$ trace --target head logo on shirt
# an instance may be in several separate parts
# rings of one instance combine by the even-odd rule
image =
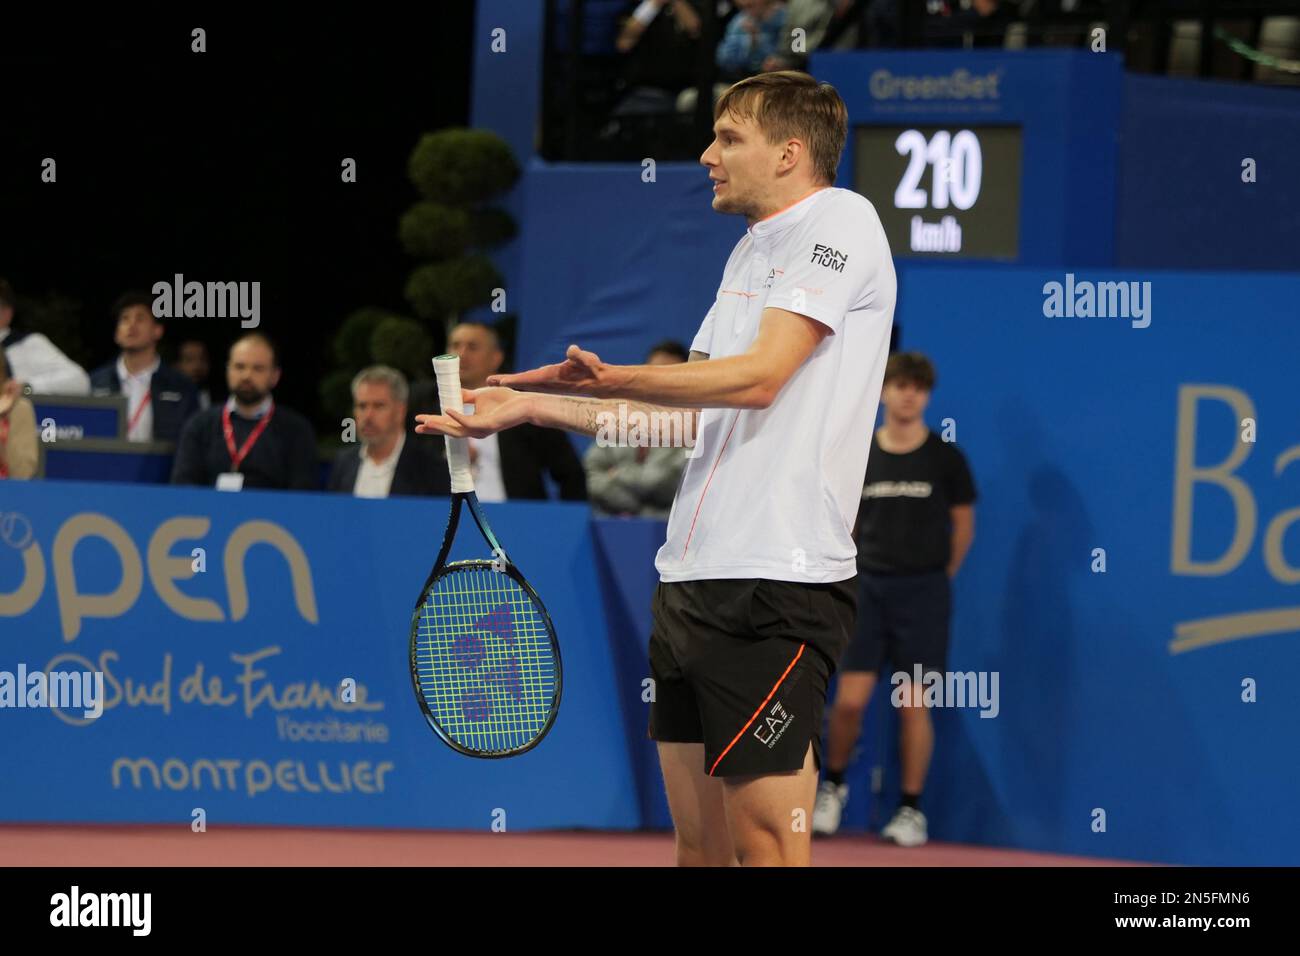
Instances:
[[[820,244],[815,244],[810,263],[825,266],[838,273],[842,273],[847,262],[847,255],[826,245]]]

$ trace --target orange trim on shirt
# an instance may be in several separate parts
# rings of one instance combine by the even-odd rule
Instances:
[[[720,462],[723,453],[739,418],[739,410],[736,416],[719,452],[705,485],[696,508],[683,550],[682,559],[685,558],[694,527],[706,493],[712,478]]]
[[[711,777],[721,761],[740,739],[762,712],[800,658],[807,644],[803,642],[794,658],[773,687],[767,696],[744,726],[713,764],[709,771]]]
[[[828,186],[819,186],[811,190],[803,196],[784,207],[756,221],[755,224],[768,220],[795,206],[815,193],[824,189],[831,188]]]

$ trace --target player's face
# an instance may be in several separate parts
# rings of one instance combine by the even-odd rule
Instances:
[[[700,161],[708,170],[713,184],[712,208],[717,212],[743,215],[755,221],[765,215],[765,196],[776,183],[776,166],[781,156],[781,147],[768,143],[753,117],[740,118],[724,111],[714,125],[715,139],[701,156]]]
[[[460,357],[460,373],[463,386],[470,388],[480,387],[486,378],[496,372],[502,364],[503,354],[496,346],[490,332],[478,326],[463,325],[454,328],[449,339],[448,351]]]
[[[231,351],[227,367],[227,386],[238,401],[246,405],[259,404],[279,382],[280,370],[274,367],[272,350],[263,343],[255,340],[239,342]]]
[[[118,319],[115,334],[115,345],[126,351],[136,351],[154,346],[162,336],[163,328],[156,320],[151,312],[146,306],[130,306],[122,312]]]
[[[882,393],[882,401],[889,416],[900,422],[911,422],[922,417],[929,401],[931,391],[920,387],[913,381],[895,379],[884,386]]]
[[[394,401],[391,388],[387,384],[367,382],[358,386],[354,400],[354,415],[362,441],[369,443],[395,437],[405,421],[406,407]]]

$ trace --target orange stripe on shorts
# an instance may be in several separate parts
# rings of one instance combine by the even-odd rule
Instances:
[[[794,657],[765,699],[759,706],[751,717],[724,750],[709,770],[709,775],[712,775],[721,761],[740,739],[762,712],[800,658],[807,644],[803,643]]]

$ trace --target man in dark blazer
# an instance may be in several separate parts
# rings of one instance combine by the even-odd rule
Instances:
[[[548,472],[557,486],[561,499],[583,501],[587,498],[585,469],[568,438],[562,431],[522,424],[482,440],[470,439],[470,453],[477,495],[483,501],[548,498],[544,475]],[[448,339],[448,351],[459,356],[462,386],[468,390],[483,387],[488,376],[499,371],[505,359],[496,331],[488,324],[466,321],[454,327]],[[414,431],[414,413],[442,413],[435,381],[415,384],[412,390],[412,412],[407,421],[408,431]],[[441,449],[444,442],[443,436],[412,435],[410,439],[417,443],[430,443]]]
[[[141,293],[127,293],[112,306],[116,324],[114,342],[121,350],[117,359],[94,370],[90,375],[91,395],[125,394],[127,399],[127,439],[131,441],[177,441],[185,423],[198,409],[197,393],[192,383],[184,374],[161,362],[157,347],[165,330],[152,311],[152,298]]]
[[[359,444],[343,449],[336,457],[327,482],[327,490],[374,498],[394,496],[450,496],[450,479],[445,459],[438,451],[438,445],[406,434],[408,386],[404,376],[397,370],[384,366],[372,366],[359,373],[352,382],[355,436]]]

